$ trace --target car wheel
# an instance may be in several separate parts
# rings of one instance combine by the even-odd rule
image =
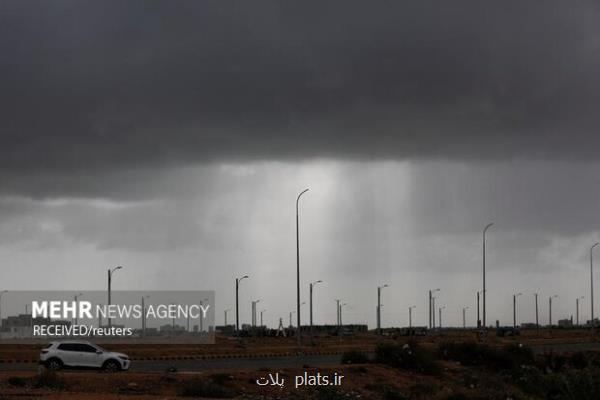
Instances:
[[[54,371],[59,370],[63,367],[63,364],[61,360],[57,358],[53,358],[49,360],[46,363],[47,368]]]
[[[108,360],[104,365],[104,371],[112,373],[117,372],[120,370],[120,365],[114,360]]]

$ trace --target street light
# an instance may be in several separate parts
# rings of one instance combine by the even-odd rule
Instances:
[[[310,283],[309,288],[310,297],[309,295],[310,305],[310,331],[312,337],[313,331],[313,288],[318,284],[324,282],[321,280],[317,280],[317,281]]]
[[[389,285],[385,284],[382,286],[378,286],[377,289],[377,312],[376,316],[377,322],[377,328],[380,335],[382,335],[381,320],[381,293],[382,289],[388,287],[388,286]]]
[[[581,300],[585,298],[585,296],[581,296],[581,297],[576,298],[576,325],[579,326],[579,300]]]
[[[536,324],[536,329],[538,332],[539,334],[539,318],[538,299],[538,293],[534,293],[535,301],[535,306]]]
[[[111,293],[111,289],[112,275],[118,270],[123,268],[122,266],[118,266],[111,270],[109,267],[108,272],[108,306],[109,312],[108,325],[110,331],[112,324],[112,322],[110,317]]]
[[[260,311],[260,325],[261,327],[264,326],[263,323],[263,313],[268,310],[264,309]]]
[[[482,242],[483,256],[483,294],[483,327],[485,330],[486,324],[486,235],[485,237],[486,232],[494,223],[492,222],[485,226],[482,236],[483,240]]]
[[[0,291],[0,326],[1,328],[2,320],[1,303],[2,295],[8,292],[8,290],[4,290]]]
[[[199,302],[199,306],[200,304],[201,311],[199,315],[199,333],[202,334],[204,330],[203,331],[203,326],[204,312],[202,311],[202,307],[204,304],[204,302],[208,302],[210,300],[207,298],[205,298]],[[189,329],[189,313],[188,315],[188,331]]]
[[[340,304],[339,308],[340,312],[340,326],[344,326],[343,325],[342,315],[343,307],[347,305],[349,303],[342,303],[344,304]]]
[[[409,329],[412,329],[412,309],[417,307],[414,305],[409,307]]]
[[[337,322],[337,326],[340,327],[341,323],[340,322],[340,305],[341,299],[334,299],[334,300],[336,303]]]
[[[301,323],[300,300],[300,268],[299,245],[299,201],[301,196],[309,190],[308,188],[298,194],[296,204],[296,233],[297,255],[297,315],[298,333],[297,337],[298,345],[302,344],[301,343]]]
[[[436,292],[440,291],[439,287],[438,289],[429,290],[429,329],[433,328],[435,324],[433,320],[434,320],[433,313],[434,315],[435,310],[433,306],[433,293]]]
[[[591,315],[591,327],[593,328],[595,327],[594,312],[594,298],[593,271],[593,252],[594,248],[600,244],[600,243],[596,242],[595,244],[591,246],[590,251],[590,287]]]
[[[439,308],[439,328],[441,331],[442,327],[442,310],[446,308],[446,306],[443,306]]]
[[[227,321],[227,313],[231,310],[229,309],[225,309],[224,312],[224,324],[226,328],[228,326]]]
[[[549,327],[552,328],[552,299],[554,298],[558,298],[558,295],[554,295],[549,297]]]
[[[254,301],[251,301],[252,305],[251,314],[251,323],[252,327],[255,327],[256,325],[256,304],[260,302],[260,299],[258,299]]]
[[[466,329],[466,310],[469,309],[469,306],[467,306],[462,308],[463,325],[463,329]]]
[[[83,295],[83,293],[79,293],[76,295],[74,295],[74,301],[77,308],[78,298]],[[75,315],[75,325],[78,325],[78,314],[76,310]]]
[[[243,279],[250,278],[248,277],[250,276],[246,275],[240,278],[236,278],[236,332],[239,333],[239,284]]]
[[[518,294],[513,294],[513,328],[517,329],[516,328],[516,297],[520,296],[523,294],[521,293],[516,293]]]
[[[477,327],[478,329],[481,327],[480,310],[480,295],[482,292],[482,290],[478,290],[480,291],[477,291]]]
[[[145,337],[146,325],[146,314],[145,299],[146,299],[150,297],[149,295],[146,295],[141,297],[142,317],[142,337]],[[189,317],[188,319],[188,331],[189,329]]]

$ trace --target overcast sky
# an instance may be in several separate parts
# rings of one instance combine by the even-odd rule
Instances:
[[[125,265],[115,276],[114,289],[215,289],[219,324],[223,309],[234,307],[234,277],[249,274],[241,287],[242,321],[249,321],[250,300],[260,298],[270,325],[295,308],[295,199],[300,190],[311,188],[301,201],[302,298],[308,302],[308,282],[323,279],[315,292],[316,323],[335,322],[335,297],[348,303],[343,322],[375,322],[376,285],[389,284],[383,295],[383,325],[407,325],[407,306],[416,305],[415,324],[427,323],[427,289],[441,287],[438,304],[446,306],[444,323],[461,324],[461,307],[475,308],[475,292],[481,288],[481,229],[489,222],[496,222],[488,232],[488,322],[512,323],[512,294],[520,291],[520,321],[533,320],[533,292],[539,292],[542,323],[547,321],[547,297],[556,294],[554,320],[575,314],[575,297],[585,295],[581,318],[589,317],[589,247],[600,238],[600,77],[600,5],[593,1],[468,1],[273,2],[185,1],[65,1],[39,2],[12,0],[0,2],[0,289],[104,289],[107,267]],[[473,310],[468,323],[476,324]]]

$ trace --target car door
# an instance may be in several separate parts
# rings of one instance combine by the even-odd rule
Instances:
[[[102,364],[101,359],[101,355],[97,354],[97,349],[93,346],[88,344],[82,343],[77,345],[77,356],[79,360],[78,365],[85,367],[101,367]]]
[[[77,366],[77,361],[76,350],[77,352],[76,344],[72,343],[62,343],[58,345],[56,354],[58,358],[62,361],[64,365],[69,366]]]

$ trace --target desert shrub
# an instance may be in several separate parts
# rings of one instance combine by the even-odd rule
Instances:
[[[562,372],[567,364],[567,358],[563,355],[552,352],[543,354],[542,360],[541,367],[552,372]]]
[[[196,378],[184,382],[181,387],[180,396],[193,397],[226,398],[231,398],[235,395],[232,390],[211,380],[204,380]]]
[[[582,352],[576,352],[569,358],[568,363],[570,366],[576,369],[582,369],[586,368],[589,364],[588,359],[586,353]]]
[[[33,385],[37,388],[44,388],[56,390],[63,390],[67,388],[66,382],[61,378],[57,372],[50,370],[44,369],[42,373],[38,375]]]
[[[440,367],[432,353],[415,343],[408,343],[404,345],[398,344],[380,344],[376,347],[375,354],[375,361],[379,363],[402,369],[428,374],[438,374],[440,371]]]
[[[462,342],[458,343],[452,342],[441,343],[438,347],[438,355],[442,358],[457,361],[466,366],[483,366],[503,370],[513,369],[521,365],[529,365],[534,363],[534,355],[530,348],[518,345],[511,345],[500,349],[473,342]]]
[[[594,368],[579,370],[572,370],[565,373],[548,375],[544,386],[546,394],[545,398],[556,400],[596,400],[600,398],[600,369]]]
[[[310,399],[319,400],[346,400],[347,398],[339,389],[333,386],[318,386],[311,392]]]
[[[409,396],[401,392],[392,386],[388,385],[384,385],[380,387],[380,391],[382,396],[384,400],[409,400],[410,398]]]
[[[215,383],[221,385],[225,384],[225,383],[233,380],[233,376],[229,374],[225,373],[216,373],[211,375],[210,374],[210,379]]]
[[[360,351],[356,350],[351,350],[343,353],[341,359],[341,363],[344,364],[364,364],[368,362],[368,358],[366,354]]]
[[[24,378],[15,376],[11,376],[13,377],[9,377],[8,380],[7,380],[10,385],[18,387],[22,387],[26,386],[26,381]]]

